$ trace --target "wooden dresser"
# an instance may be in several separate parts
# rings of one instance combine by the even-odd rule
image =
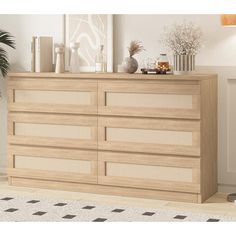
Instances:
[[[10,185],[46,188],[140,197],[201,203],[217,191],[217,75],[200,75],[182,76],[166,75],[118,74],[114,73],[100,74],[91,73],[86,74],[24,73],[11,73],[8,82],[8,144],[8,176]]]

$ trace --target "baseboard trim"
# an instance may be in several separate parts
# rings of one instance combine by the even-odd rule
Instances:
[[[236,185],[232,185],[222,184],[218,184],[218,192],[227,193],[236,193]]]
[[[0,174],[2,174],[6,175],[7,173],[6,167],[4,168],[5,167],[0,167]]]
[[[6,161],[1,161],[7,158],[7,154],[5,152],[1,152],[0,155],[0,162],[1,160],[0,165],[0,174],[2,174],[6,175],[7,173],[7,168],[4,163]]]
[[[8,178],[6,174],[4,174],[0,173],[0,181],[7,181]]]

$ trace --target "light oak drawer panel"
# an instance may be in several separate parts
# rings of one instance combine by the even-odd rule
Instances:
[[[192,176],[193,174],[191,169],[174,167],[153,166],[149,165],[126,164],[121,163],[107,163],[106,168],[106,176],[121,177],[136,178],[140,178],[140,176],[145,179],[155,179],[171,181],[192,182]]]
[[[193,137],[192,132],[175,131],[163,130],[138,129],[120,128],[108,128],[110,127],[106,128],[106,141],[123,142],[148,143],[159,144],[181,145],[193,145]]]
[[[103,117],[98,119],[98,146],[100,150],[104,150],[132,152],[153,153],[158,153],[180,155],[187,155],[200,156],[200,121],[189,121],[153,119],[123,118],[109,118]]]
[[[8,151],[9,149],[9,159],[8,167],[10,171],[9,175],[11,176],[11,173],[17,173],[21,176],[43,179],[49,179],[54,180],[54,179],[67,181],[70,177],[70,181],[90,183],[97,183],[97,151],[73,150],[49,148],[20,146],[10,145]]]
[[[79,160],[68,160],[53,158],[44,158],[29,156],[25,156],[15,155],[15,168],[30,169],[38,170],[55,171],[73,172],[76,173],[89,174],[91,169],[91,164],[89,161]]]
[[[91,139],[91,128],[86,126],[65,125],[42,124],[37,124],[21,123],[15,123],[15,135],[33,136],[40,137],[70,138],[71,139]]]
[[[62,104],[87,105],[91,105],[91,99],[90,92],[86,92],[64,91],[50,91],[44,90],[46,91],[28,90],[15,90],[15,103],[27,103],[30,101],[31,103],[56,104]]]
[[[99,114],[110,115],[119,115],[136,116],[153,117],[186,118],[190,118],[200,119],[200,92],[199,85],[194,85],[184,84],[180,86],[176,86],[175,84],[163,84],[157,83],[153,84],[137,83],[133,84],[128,82],[119,83],[115,82],[105,83],[100,82],[98,86],[98,110]]]
[[[56,115],[17,113],[9,113],[9,142],[12,144],[18,144],[29,145],[54,147],[70,147],[92,149],[97,149],[97,117],[82,116],[74,115],[75,116],[67,115]]]
[[[177,157],[154,155],[128,154],[99,152],[98,160],[99,166],[99,175],[98,184],[104,184],[122,186],[133,187],[157,189],[176,191],[194,192],[196,193],[200,191],[200,179],[199,175],[200,169],[200,159],[192,158]]]
[[[71,81],[55,80],[49,81],[45,80],[41,81],[28,79],[26,84],[26,80],[14,81],[10,81],[8,85],[8,89],[9,111],[19,111],[42,112],[48,113],[53,112],[61,113],[92,114],[97,114],[97,83],[92,81],[86,81],[82,80],[78,81]]]
[[[107,92],[106,95],[106,106],[110,107],[111,106],[127,107],[156,108],[166,108],[187,109],[193,109],[193,96],[191,95],[184,95],[162,94],[140,93],[129,93],[125,92],[121,93],[122,92]]]

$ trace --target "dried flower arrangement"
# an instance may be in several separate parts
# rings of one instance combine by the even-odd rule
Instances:
[[[161,38],[160,43],[164,46],[169,49],[176,55],[196,55],[199,51],[202,45],[202,32],[200,28],[201,27],[196,26],[191,22],[182,21],[184,22],[180,24],[175,24],[169,27],[166,27]]]
[[[138,67],[138,61],[133,57],[134,55],[139,53],[144,50],[145,50],[142,44],[142,42],[135,40],[133,41],[131,41],[129,46],[128,48],[129,54],[130,56],[125,58],[125,60],[123,62],[123,67],[125,72],[130,73],[135,73],[137,71]]]
[[[130,56],[131,57],[136,54],[140,53],[141,51],[145,50],[142,44],[142,42],[134,40],[135,41],[131,41],[130,43],[130,47],[129,45],[128,49]]]

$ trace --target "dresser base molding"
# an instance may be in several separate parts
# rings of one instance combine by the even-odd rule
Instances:
[[[114,195],[126,197],[145,198],[163,200],[170,201],[174,201],[194,203],[202,203],[200,194],[167,191],[151,190],[135,188],[131,188],[110,186],[102,185],[86,184],[70,182],[63,182],[47,180],[33,179],[13,177],[9,177],[9,184],[13,186],[22,187],[38,188],[58,190],[67,191],[82,192],[98,194],[110,195]]]

